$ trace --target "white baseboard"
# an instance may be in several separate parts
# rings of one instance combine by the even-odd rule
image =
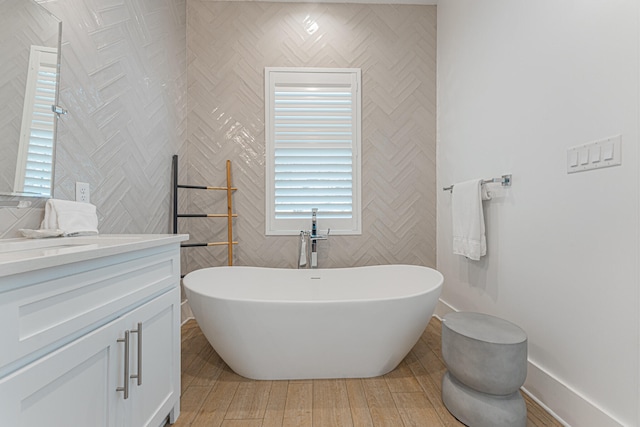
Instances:
[[[181,326],[185,324],[188,321],[195,318],[192,312],[187,300],[186,299],[181,302]]]
[[[187,318],[182,321],[181,326],[182,326],[187,323],[187,322],[191,320],[195,320],[195,318],[193,317],[189,317],[191,318]]]
[[[597,405],[587,399],[578,392],[562,382],[529,359],[528,364],[527,378],[522,390],[559,422],[566,427],[624,427],[624,425]],[[458,311],[455,307],[440,299],[433,314],[440,319],[448,313]]]
[[[561,423],[565,426],[596,427],[624,427],[624,424],[619,421],[575,390],[560,381],[551,374],[530,360],[528,366],[527,379],[522,389]]]
[[[441,299],[439,299],[435,309],[434,316],[441,320],[447,313],[459,311]]]

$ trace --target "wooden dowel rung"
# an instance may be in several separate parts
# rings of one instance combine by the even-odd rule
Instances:
[[[229,245],[229,243],[234,244],[232,245],[236,245],[239,243],[236,241],[232,241],[234,242],[215,242],[207,243],[207,246],[216,246],[221,245],[219,246],[225,245]]]
[[[229,216],[226,214],[178,214],[178,217],[186,217],[190,218],[199,217],[220,218],[226,218]],[[237,217],[237,214],[233,214],[230,216],[234,217]]]

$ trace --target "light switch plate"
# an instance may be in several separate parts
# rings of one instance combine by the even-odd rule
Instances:
[[[567,151],[567,173],[573,173],[621,165],[621,135],[611,137],[579,146],[569,148]]]

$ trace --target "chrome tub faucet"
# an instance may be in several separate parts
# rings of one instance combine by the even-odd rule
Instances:
[[[298,262],[298,268],[304,267],[311,268],[318,268],[317,244],[318,240],[327,240],[331,230],[329,228],[326,235],[321,235],[317,233],[318,228],[317,225],[317,215],[318,209],[313,207],[312,212],[312,222],[310,231],[300,231],[300,239]],[[305,237],[310,241],[308,246]],[[307,257],[307,251],[309,251],[309,255]]]

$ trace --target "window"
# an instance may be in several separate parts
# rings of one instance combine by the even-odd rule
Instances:
[[[318,223],[321,234],[331,227],[331,234],[361,234],[360,179],[360,69],[276,68],[265,68],[266,193],[266,235],[287,235],[310,229],[312,207],[318,209]]]

